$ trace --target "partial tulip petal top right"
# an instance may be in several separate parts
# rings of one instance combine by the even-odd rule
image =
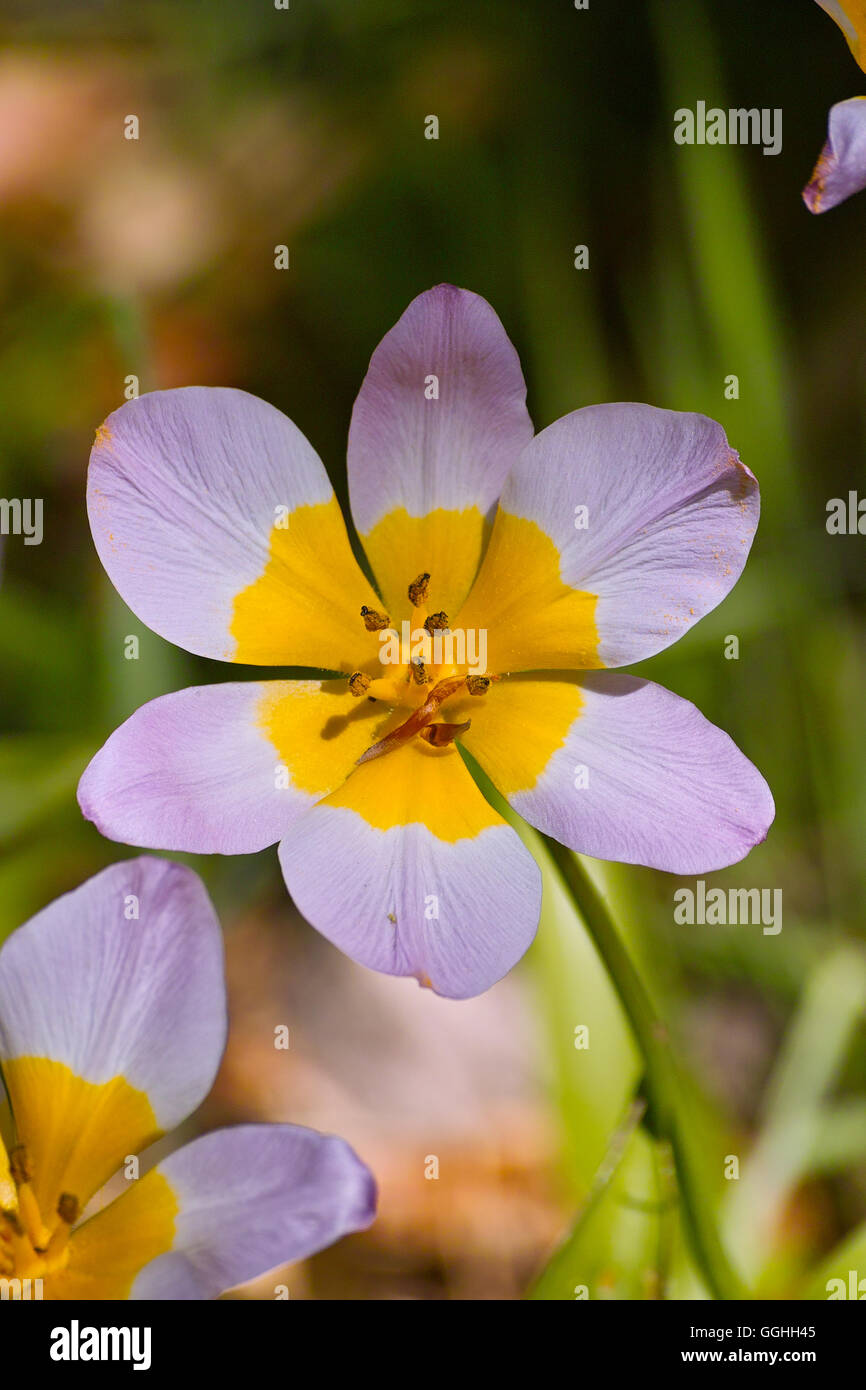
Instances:
[[[827,138],[809,182],[803,191],[803,198],[810,211],[817,214],[829,210],[866,187],[866,97],[857,96],[834,105],[829,113]],[[839,25],[859,66],[866,72],[866,0],[818,0],[819,4]]]

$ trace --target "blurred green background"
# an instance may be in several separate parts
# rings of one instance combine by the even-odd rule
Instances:
[[[142,391],[195,383],[242,386],[279,406],[307,433],[345,498],[345,442],[351,407],[372,349],[417,292],[448,279],[490,299],[522,356],[535,426],[594,401],[631,399],[713,415],[762,483],[763,515],[752,558],[731,598],[674,647],[639,669],[699,704],[764,771],[779,808],[768,842],[710,885],[783,889],[783,929],[675,925],[671,876],[595,865],[690,1074],[689,1117],[710,1204],[735,1264],[761,1297],[824,1298],[829,1277],[866,1276],[866,943],[864,937],[866,758],[863,537],[826,534],[826,501],[863,488],[866,276],[866,196],[812,219],[799,199],[823,140],[828,106],[866,89],[838,31],[813,1],[594,0],[585,12],[565,0],[326,0],[115,3],[5,3],[0,6],[0,495],[45,499],[44,543],[4,542],[0,615],[0,935],[128,849],[105,842],[79,815],[74,794],[79,771],[113,728],[145,700],[185,685],[243,675],[182,653],[146,631],[113,593],[92,547],[83,500],[92,433],[137,375]],[[520,969],[481,1000],[455,1005],[348,963],[292,911],[272,851],[251,858],[197,860],[226,928],[234,1032],[217,1089],[195,1124],[247,1118],[293,1119],[345,1134],[379,1174],[381,1221],[290,1275],[292,1297],[520,1298],[579,1212],[570,1240],[537,1289],[543,1297],[680,1298],[706,1293],[685,1249],[668,1154],[631,1108],[641,1069],[618,1007],[581,924],[550,876],[539,940]],[[783,151],[675,145],[673,111],[696,104],[784,109]],[[293,1029],[289,1053],[273,1051],[276,1023]],[[140,636],[140,660],[124,660],[124,636]],[[140,117],[140,140],[122,138],[127,114]],[[426,115],[439,116],[439,141],[423,138]],[[290,247],[290,269],[273,267],[278,244]],[[589,269],[574,269],[577,244],[589,247]],[[727,635],[739,636],[739,660],[724,658]],[[728,375],[739,377],[739,400],[724,397]],[[590,1048],[574,1047],[579,1026],[589,1027]],[[245,1293],[273,1297],[268,1279]]]

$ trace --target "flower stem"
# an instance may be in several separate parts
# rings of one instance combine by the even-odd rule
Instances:
[[[683,1086],[671,1048],[667,1028],[660,1019],[617,928],[607,904],[591,880],[578,856],[551,838],[543,836],[547,850],[596,947],[619,996],[646,1066],[645,1087],[649,1105],[648,1120],[659,1137],[668,1140],[673,1155],[684,1224],[693,1257],[713,1298],[728,1301],[750,1297],[722,1246],[713,1213],[715,1204],[712,1193],[704,1189],[689,1128],[684,1122]]]

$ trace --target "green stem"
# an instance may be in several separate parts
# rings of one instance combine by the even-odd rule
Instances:
[[[713,1215],[713,1194],[703,1190],[688,1128],[683,1122],[682,1084],[671,1049],[666,1026],[659,1017],[617,929],[609,909],[577,856],[559,843],[545,836],[545,844],[564,884],[590,934],[617,991],[645,1063],[649,1117],[658,1136],[668,1140],[673,1154],[685,1228],[693,1256],[713,1298],[726,1301],[750,1297],[731,1264],[721,1242]]]

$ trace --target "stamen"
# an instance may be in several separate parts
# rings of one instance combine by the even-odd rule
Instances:
[[[467,677],[466,685],[468,693],[473,696],[482,696],[486,694],[491,684],[491,678],[487,676],[471,675]]]
[[[471,725],[471,719],[461,723],[440,723],[430,724],[420,730],[419,736],[433,747],[444,747],[454,742],[456,738],[467,731]]]
[[[19,1189],[21,1185],[32,1181],[33,1173],[29,1153],[24,1145],[18,1145],[12,1149],[9,1155],[10,1171],[15,1184]]]
[[[405,743],[433,720],[443,702],[465,685],[466,677],[462,675],[455,675],[439,682],[432,690],[423,704],[401,725],[365,751],[356,762],[360,764],[378,757]]]
[[[11,1152],[9,1156],[11,1174],[18,1190],[19,1218],[35,1251],[44,1250],[50,1238],[50,1231],[43,1225],[37,1201],[31,1186],[32,1170],[29,1154],[25,1146],[19,1144]]]
[[[364,605],[360,610],[360,615],[364,622],[365,627],[368,632],[382,631],[390,626],[390,618],[385,614],[379,612]]]
[[[80,1210],[80,1203],[77,1197],[72,1194],[63,1193],[58,1201],[57,1214],[61,1221],[52,1234],[46,1250],[46,1259],[49,1263],[54,1260],[64,1252],[68,1243],[72,1227],[78,1218]]]
[[[426,603],[429,591],[430,574],[426,572],[419,575],[408,587],[408,597],[413,607],[421,607]]]
[[[348,679],[348,685],[350,693],[357,698],[360,698],[366,694],[372,682],[372,678],[367,674],[360,671],[355,671]]]
[[[437,630],[446,630],[450,627],[448,614],[441,610],[440,612],[429,615],[424,623],[424,627],[430,635]]]
[[[411,664],[411,669],[412,675],[416,684],[421,685],[427,684],[430,680],[425,663],[419,658],[415,658]]]
[[[57,1207],[57,1214],[65,1225],[72,1226],[78,1218],[80,1211],[80,1201],[74,1194],[62,1193],[59,1199]]]

